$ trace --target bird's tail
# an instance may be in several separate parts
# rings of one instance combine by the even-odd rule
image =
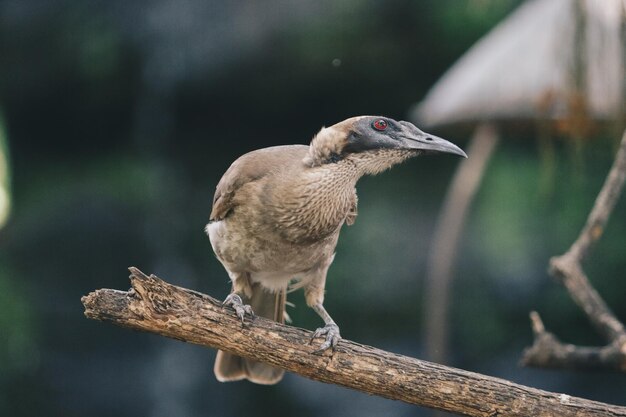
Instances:
[[[259,362],[241,357],[219,350],[215,361],[214,370],[217,379],[221,382],[237,381],[245,378],[254,383],[267,385],[276,384],[281,380],[284,374],[284,370]],[[285,290],[274,293],[267,291],[257,284],[253,284],[252,289],[252,295],[249,299],[242,297],[244,304],[250,304],[255,315],[271,319],[284,324],[286,295]]]

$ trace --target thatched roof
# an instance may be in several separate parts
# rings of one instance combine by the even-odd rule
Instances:
[[[625,68],[624,21],[626,14],[626,0],[528,0],[480,40],[449,69],[414,110],[412,116],[423,125],[430,127],[489,120],[522,121],[541,119],[560,119],[572,117],[572,112],[583,112],[586,117],[597,121],[614,120],[623,112],[625,85]]]

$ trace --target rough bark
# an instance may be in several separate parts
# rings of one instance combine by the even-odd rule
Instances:
[[[334,352],[317,355],[313,353],[320,341],[310,344],[311,332],[257,317],[242,324],[230,308],[222,307],[221,302],[203,294],[166,283],[153,275],[147,276],[135,268],[131,268],[131,288],[128,292],[106,289],[97,290],[82,298],[87,317],[200,345],[220,349],[270,364],[318,381],[341,385],[371,394],[468,416],[492,417],[497,416],[575,417],[592,416],[626,416],[626,408],[544,391],[516,384],[508,381],[431,363],[387,352],[346,340],[341,340]]]
[[[621,193],[626,175],[626,131],[625,131],[613,165],[579,236],[566,253],[551,259],[549,273],[564,285],[572,298],[586,314],[594,327],[608,341],[605,347],[581,347],[562,343],[552,334],[546,331],[537,312],[530,313],[535,340],[533,345],[524,351],[521,364],[540,367],[611,369],[626,372],[626,332],[623,326],[590,283],[581,265],[582,260],[586,257],[592,247],[603,234],[610,215]]]

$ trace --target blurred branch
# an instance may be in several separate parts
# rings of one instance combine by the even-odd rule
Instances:
[[[553,335],[546,331],[537,312],[530,313],[535,339],[533,346],[524,351],[522,361],[524,365],[543,367],[574,368],[606,368],[626,372],[626,332],[623,325],[615,316],[591,284],[581,266],[582,261],[602,235],[609,217],[621,193],[626,175],[626,131],[625,131],[613,165],[589,215],[586,223],[579,236],[566,253],[551,259],[549,273],[564,285],[573,299],[584,311],[596,329],[608,342],[607,346],[600,348],[581,347],[563,344]]]
[[[87,317],[208,347],[220,349],[294,372],[311,379],[344,386],[370,394],[469,416],[563,416],[626,416],[626,408],[539,390],[499,379],[431,363],[387,352],[346,340],[341,340],[335,350],[321,355],[314,354],[317,344],[310,344],[312,332],[257,317],[243,325],[230,308],[224,308],[219,301],[200,293],[168,284],[153,275],[147,276],[135,268],[131,268],[131,288],[128,292],[106,289],[97,290],[82,298]]]
[[[448,314],[450,307],[450,295],[457,248],[472,201],[480,185],[483,174],[499,140],[499,135],[494,125],[483,123],[476,128],[468,150],[468,159],[462,160],[459,165],[449,188],[444,202],[443,209],[435,228],[432,249],[429,255],[425,295],[425,322],[428,359],[438,363],[445,363],[448,355]]]
[[[0,229],[5,225],[9,217],[11,209],[10,174],[9,156],[8,147],[8,141],[2,117],[0,117]]]
[[[624,354],[620,350],[618,343],[612,343],[603,347],[585,347],[562,343],[555,335],[546,331],[538,313],[533,311],[530,315],[535,341],[532,347],[526,350],[522,360],[524,364],[541,367],[589,370],[624,370]]]

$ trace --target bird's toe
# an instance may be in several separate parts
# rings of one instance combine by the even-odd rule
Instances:
[[[236,293],[231,293],[226,298],[222,304],[225,306],[230,306],[235,310],[236,314],[241,320],[243,326],[246,314],[250,317],[254,317],[254,313],[251,306],[243,303],[241,296]]]
[[[330,349],[334,349],[337,345],[341,337],[339,327],[334,323],[330,323],[323,327],[316,330],[311,338],[311,342],[316,338],[320,337],[324,337],[325,339],[318,349],[313,352],[315,354],[321,354]]]

